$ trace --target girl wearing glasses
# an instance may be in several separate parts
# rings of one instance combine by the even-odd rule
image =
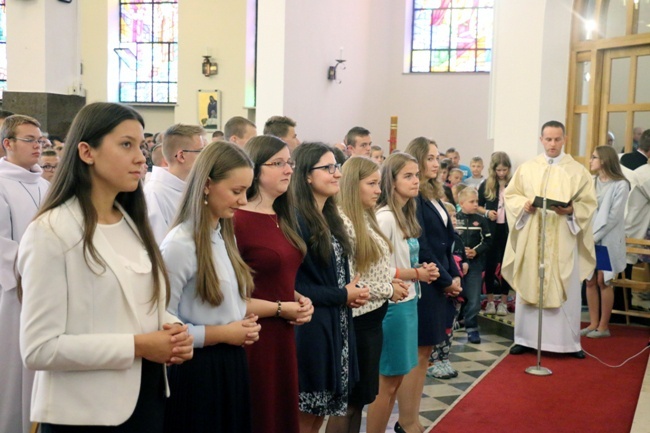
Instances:
[[[294,166],[287,143],[274,136],[266,135],[252,138],[244,147],[254,164],[253,181],[247,192],[248,203],[235,212],[234,222],[238,248],[243,259],[252,269],[255,288],[251,296],[262,304],[263,310],[259,312],[260,324],[264,330],[262,338],[254,345],[247,347],[252,392],[265,398],[252,398],[251,405],[254,432],[266,431],[298,433],[298,371],[294,330],[293,325],[300,325],[309,321],[313,312],[311,301],[294,290],[296,274],[306,251],[305,243],[299,235],[291,195],[287,193]]]
[[[614,301],[614,294],[611,280],[626,268],[625,225],[621,223],[624,219],[625,208],[630,190],[630,185],[622,171],[617,152],[610,146],[600,146],[595,149],[590,161],[590,171],[595,174],[594,180],[598,206],[593,222],[594,240],[596,245],[601,245],[607,248],[607,252],[611,263],[611,270],[596,269],[586,284],[586,294],[589,308],[590,324],[585,328],[581,330],[581,335],[591,338],[610,337],[609,324]]]
[[[170,387],[173,395],[168,401],[165,417],[165,433],[184,432],[251,432],[249,376],[246,355],[243,347],[255,343],[259,338],[260,326],[249,299],[253,288],[253,281],[249,267],[242,259],[236,246],[232,219],[236,210],[247,203],[246,192],[253,180],[253,163],[241,148],[229,142],[213,142],[204,148],[197,158],[188,178],[176,219],[161,245],[162,254],[168,269],[171,288],[169,310],[189,324],[189,333],[194,336],[195,355],[193,362],[170,368]]]
[[[145,160],[138,146],[144,139],[143,118],[130,107],[109,103],[96,103],[85,106],[74,119],[69,135],[69,150],[65,152],[61,164],[62,170],[56,177],[35,219],[29,226],[20,246],[17,267],[22,276],[21,353],[26,366],[36,371],[31,419],[41,423],[40,432],[161,432],[167,385],[165,364],[180,364],[192,357],[192,340],[176,318],[165,311],[169,287],[164,264],[146,217],[146,207],[140,179],[140,166]]]
[[[301,236],[307,247],[307,252],[297,274],[295,287],[298,292],[311,299],[315,307],[311,322],[296,328],[299,380],[300,432],[318,433],[325,415],[346,415],[349,393],[358,378],[356,351],[350,307],[359,307],[367,302],[369,288],[357,286],[360,277],[356,276],[350,281],[348,257],[351,250],[349,240],[335,203],[335,197],[339,190],[340,169],[330,148],[323,143],[302,143],[293,153],[296,164],[290,187],[296,207]]]

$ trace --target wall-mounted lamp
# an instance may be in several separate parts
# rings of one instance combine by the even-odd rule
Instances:
[[[328,67],[327,79],[332,81],[337,79],[337,70],[338,66],[346,62],[346,60],[340,59],[336,59],[336,65]],[[343,65],[343,69],[345,69],[345,65]],[[340,79],[338,83],[341,83]]]
[[[204,76],[208,77],[212,75],[216,75],[218,72],[218,66],[216,62],[214,63],[211,62],[211,56],[209,55],[204,55],[203,57],[204,59],[202,63],[202,72]]]
[[[330,66],[328,69],[327,78],[331,81],[337,80],[337,70],[338,66],[345,63],[347,61],[343,59],[343,47],[341,47],[340,50],[339,58],[334,60],[337,62],[334,66]],[[345,65],[343,65],[341,69],[345,69]],[[338,81],[339,85],[341,82],[339,79]]]

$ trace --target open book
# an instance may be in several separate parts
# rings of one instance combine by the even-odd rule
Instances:
[[[570,203],[572,203],[575,198],[578,197],[586,185],[585,184],[575,193],[569,202],[565,202],[553,199],[547,197],[546,202],[547,200],[547,210],[554,206],[557,207],[568,207]],[[539,196],[535,196],[533,203],[533,206],[537,208],[543,208],[543,197]]]

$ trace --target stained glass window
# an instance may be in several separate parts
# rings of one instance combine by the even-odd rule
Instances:
[[[177,0],[120,0],[120,47],[115,49],[120,59],[119,74],[119,101],[129,103],[177,103],[178,64],[178,24],[177,20],[178,10]]]
[[[491,64],[493,13],[494,0],[413,0],[413,11],[411,45],[410,72],[489,72]]]
[[[0,100],[2,99],[3,93],[7,87],[7,64],[6,41],[6,11],[5,7],[6,3],[6,0],[0,0]]]

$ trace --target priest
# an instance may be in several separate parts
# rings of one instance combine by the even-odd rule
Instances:
[[[585,167],[562,151],[566,140],[564,124],[556,121],[549,121],[542,126],[540,140],[545,152],[517,169],[505,191],[505,205],[510,232],[503,263],[502,275],[517,292],[515,315],[515,345],[510,349],[510,354],[521,354],[531,348],[538,348],[538,311],[540,288],[541,243],[544,242],[544,275],[542,313],[542,350],[559,353],[567,353],[579,358],[585,358],[580,343],[581,282],[595,270],[595,262],[592,217],[597,207],[592,177]],[[546,232],[542,237],[542,210],[538,200],[544,196],[555,201],[546,213]]]

